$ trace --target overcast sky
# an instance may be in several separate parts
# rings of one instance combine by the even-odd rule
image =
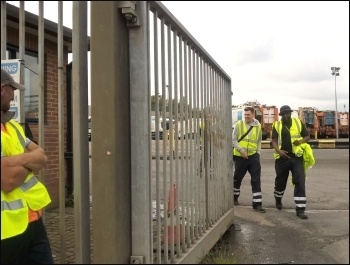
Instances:
[[[232,103],[237,105],[255,99],[262,104],[281,106],[285,104],[289,105],[294,109],[301,107],[315,107],[320,110],[335,110],[335,78],[331,74],[331,66],[341,67],[340,74],[336,79],[338,111],[344,111],[349,111],[349,1],[289,1],[274,2],[266,1],[259,2],[243,1],[188,1],[184,2],[174,1],[164,1],[162,2],[231,78],[233,95]]]
[[[337,104],[339,112],[344,111],[349,111],[349,1],[282,1],[278,2],[262,1],[255,2],[249,1],[162,1],[168,9],[222,68],[231,78],[232,89],[233,93],[232,104],[238,105],[255,99],[262,104],[280,106],[286,104],[295,110],[299,107],[315,107],[319,110],[335,110],[335,78],[331,74],[331,66],[341,67],[340,76],[336,77]],[[45,2],[44,17],[57,22],[57,11],[52,5],[57,6],[57,2]],[[71,13],[71,1],[64,1],[64,25],[68,27],[72,26]],[[25,9],[37,14],[37,1],[33,2],[25,1]],[[18,1],[9,1],[10,4],[18,5]]]

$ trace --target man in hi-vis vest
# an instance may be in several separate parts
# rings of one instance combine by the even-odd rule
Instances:
[[[50,246],[45,227],[41,217],[43,208],[49,204],[51,200],[47,190],[43,184],[36,178],[34,174],[46,166],[47,160],[43,149],[26,137],[22,127],[16,121],[12,120],[14,113],[10,111],[10,103],[14,98],[14,92],[16,89],[21,90],[25,90],[24,86],[16,83],[10,74],[1,68],[1,264],[52,264],[54,263]]]
[[[305,213],[306,204],[305,175],[303,152],[300,146],[310,140],[309,132],[306,127],[299,118],[291,118],[292,109],[289,106],[285,105],[280,108],[281,120],[273,123],[272,136],[272,146],[275,150],[274,155],[276,176],[275,180],[274,195],[276,202],[276,208],[280,210],[282,209],[282,198],[286,188],[290,171],[292,175],[292,182],[294,185],[294,199],[296,206],[296,215],[302,219],[308,219],[308,217]]]
[[[235,168],[233,181],[234,188],[234,205],[238,206],[239,204],[238,199],[240,195],[240,189],[242,181],[247,172],[251,175],[252,197],[252,205],[253,209],[261,213],[267,211],[262,207],[261,178],[261,167],[260,158],[262,134],[261,124],[254,117],[254,108],[250,106],[246,106],[244,109],[244,120],[239,120],[236,124],[233,133],[233,157]]]

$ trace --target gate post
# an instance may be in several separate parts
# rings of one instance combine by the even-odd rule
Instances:
[[[93,224],[92,228],[93,248],[93,263],[103,264],[128,264],[131,253],[131,197],[130,192],[131,188],[130,135],[130,111],[129,54],[128,31],[125,19],[118,5],[125,1],[91,1],[91,115],[92,119],[91,126],[94,136],[91,142],[92,172],[92,187],[93,203],[92,212]]]

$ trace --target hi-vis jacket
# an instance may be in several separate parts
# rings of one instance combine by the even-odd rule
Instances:
[[[303,151],[299,146],[299,148],[292,143],[296,140],[301,140],[303,137],[299,134],[301,133],[302,125],[301,120],[296,118],[292,118],[292,124],[289,130],[291,138],[290,137],[293,153],[298,157],[304,156],[303,155]],[[273,128],[275,128],[278,134],[278,143],[279,149],[281,148],[282,138],[282,127],[283,125],[281,120],[280,120],[273,123]],[[276,159],[280,158],[280,156],[275,150],[274,154],[274,158]]]
[[[29,208],[34,211],[38,211],[50,203],[51,200],[47,190],[43,184],[36,178],[32,172],[29,172],[24,183],[10,192],[5,192],[1,191],[1,240],[18,235],[24,232],[28,225],[28,212]],[[1,156],[3,157],[25,153],[25,144],[26,138],[22,128],[16,121],[12,120],[5,123],[6,132],[1,131]]]
[[[261,129],[261,125],[258,120],[254,119],[250,126],[253,126],[252,130],[238,143],[240,144],[234,142],[233,155],[236,156],[242,156],[238,148],[242,148],[247,152],[248,156],[252,155],[256,153],[260,153],[261,143],[261,135],[262,131]],[[247,128],[245,121],[241,120],[239,120],[236,124],[235,126],[233,138],[239,140],[241,136],[242,136],[246,133],[249,128],[250,127]]]

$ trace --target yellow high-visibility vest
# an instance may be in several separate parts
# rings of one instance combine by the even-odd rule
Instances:
[[[259,137],[259,133],[261,133],[261,124],[258,125],[260,126],[254,126],[251,131],[249,137],[244,137],[240,142],[240,146],[247,152],[248,156],[251,155],[255,154],[257,152]],[[240,119],[236,124],[238,131],[237,139],[238,137],[238,139],[247,132],[247,128],[244,121]],[[233,148],[233,155],[238,156],[242,156],[242,154],[235,148]]]
[[[10,192],[5,192],[1,191],[1,240],[18,235],[24,232],[28,225],[28,214],[29,208],[34,211],[37,211],[48,205],[51,201],[49,194],[46,188],[35,176],[32,171],[28,174],[24,183]],[[22,128],[16,121],[12,120],[5,123],[6,132],[1,131],[1,151],[3,156],[10,156],[24,153],[25,149],[25,140],[26,138]]]
[[[301,140],[303,137],[300,135],[302,126],[301,121],[301,120],[296,118],[292,118],[292,124],[290,128],[289,129],[291,137],[290,139],[291,141],[292,149],[293,153],[297,156],[302,156],[303,154],[300,148],[298,148],[292,143],[296,140]],[[275,128],[278,134],[278,143],[279,149],[281,148],[282,138],[282,122],[281,120],[273,123],[273,128]],[[273,155],[274,155],[275,160],[276,159],[280,158],[280,155],[275,151]]]

